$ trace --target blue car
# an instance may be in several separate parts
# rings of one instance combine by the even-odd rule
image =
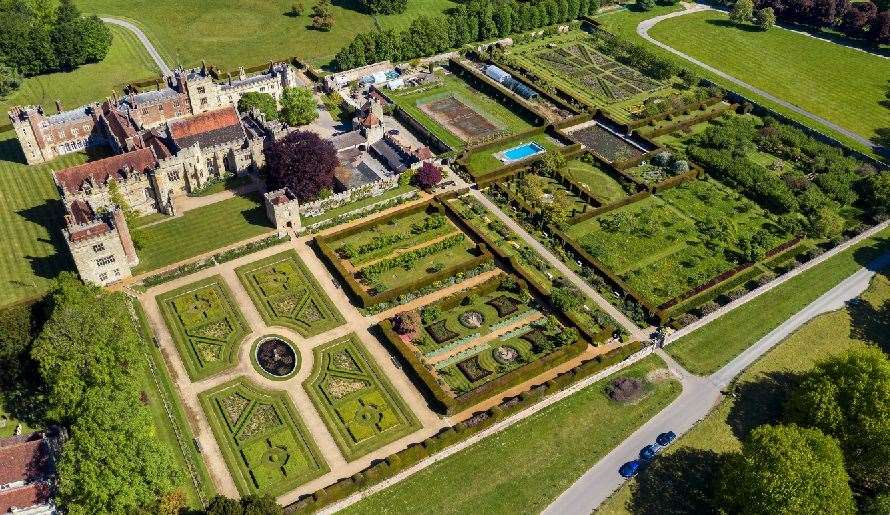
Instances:
[[[656,454],[662,450],[662,446],[658,444],[650,444],[645,447],[640,451],[639,455],[641,460],[649,461],[653,459],[656,455]]]
[[[636,475],[639,470],[641,466],[641,462],[638,460],[633,460],[623,464],[619,469],[619,473],[622,477],[626,478],[630,478]]]
[[[656,443],[662,446],[666,446],[672,442],[676,438],[676,434],[672,431],[668,431],[660,434],[656,439]]]

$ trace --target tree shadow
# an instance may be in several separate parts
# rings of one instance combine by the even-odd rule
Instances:
[[[764,31],[757,26],[745,23],[746,24],[737,24],[737,23],[727,19],[711,19],[706,21],[706,23],[719,27],[726,28],[734,28],[741,31],[748,32],[762,32]]]
[[[14,136],[9,138],[0,140],[0,161],[5,161],[22,164],[26,164],[26,160],[17,139]]]
[[[872,271],[879,272],[890,267],[890,238],[886,237],[873,237],[874,243],[861,247],[854,251],[854,260],[861,266]]]
[[[782,419],[784,404],[802,378],[799,374],[778,371],[762,375],[757,381],[744,382],[735,389],[735,399],[728,415],[727,422],[736,437],[740,440],[744,440],[754,428],[764,424],[772,424]]]
[[[890,353],[890,300],[885,301],[882,306],[876,308],[866,301],[859,301],[847,303],[847,310],[851,318],[851,324],[850,337],[871,343],[879,347],[886,353]]]
[[[71,262],[61,229],[63,228],[64,209],[60,200],[56,199],[48,199],[42,204],[18,211],[18,215],[29,222],[45,227],[49,236],[48,238],[39,238],[38,242],[47,243],[54,247],[55,252],[45,256],[28,256],[24,257],[29,261],[34,276],[45,278],[55,278],[61,270],[71,270]]]
[[[675,452],[658,457],[640,474],[632,488],[631,498],[627,507],[630,512],[638,515],[661,514],[694,514],[698,515],[718,513],[714,498],[715,487],[720,468],[726,456],[713,451],[688,448],[683,447]]]

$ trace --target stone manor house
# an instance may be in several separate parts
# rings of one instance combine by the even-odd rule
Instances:
[[[284,90],[298,85],[297,73],[289,64],[270,64],[268,71],[249,77],[241,70],[238,78],[220,82],[214,80],[206,68],[176,71],[167,81],[167,87],[145,92],[134,92],[70,110],[47,115],[40,106],[15,107],[9,114],[28,164],[44,163],[60,155],[93,147],[110,147],[112,156],[53,172],[65,209],[64,236],[82,280],[106,286],[132,274],[131,270],[139,262],[122,210],[112,198],[116,191],[136,212],[173,214],[175,196],[201,189],[210,180],[264,166],[264,147],[285,133],[285,128],[276,122],[267,122],[260,113],[240,115],[234,106],[245,92],[264,92],[279,100]]]

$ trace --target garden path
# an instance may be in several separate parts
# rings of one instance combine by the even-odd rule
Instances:
[[[432,365],[446,360],[468,349],[485,344],[510,332],[542,318],[544,315],[540,312],[536,310],[530,310],[512,323],[497,329],[454,348],[443,353],[426,359]]]
[[[142,30],[133,23],[122,19],[103,16],[101,19],[103,22],[122,27],[132,32],[142,44],[145,48],[158,67],[162,76],[165,77],[173,75],[172,71],[163,59],[153,44]]]
[[[869,148],[880,148],[868,139],[858,134],[773,95],[692,57],[680,51],[649,36],[648,31],[656,24],[663,20],[705,10],[713,10],[713,8],[702,4],[683,2],[684,10],[670,13],[645,20],[639,23],[636,30],[637,34],[647,41],[702,68],[775,103],[848,137]]]

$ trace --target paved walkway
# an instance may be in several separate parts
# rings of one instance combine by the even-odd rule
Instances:
[[[165,62],[153,44],[139,27],[131,22],[121,19],[104,16],[100,18],[104,22],[125,28],[134,34],[142,44],[158,67],[162,76],[166,77],[171,76],[173,72]]]
[[[685,10],[654,17],[640,22],[636,30],[637,34],[649,42],[659,47],[693,63],[702,68],[775,103],[848,137],[870,148],[879,148],[872,142],[866,138],[833,122],[812,113],[730,75],[716,68],[694,58],[649,36],[648,31],[656,24],[663,20],[702,11],[715,9],[705,5],[684,3]]]
[[[521,238],[530,247],[541,255],[551,266],[557,270],[570,281],[583,293],[594,301],[599,307],[613,318],[631,334],[634,339],[641,340],[649,339],[650,329],[640,329],[625,315],[607,301],[593,288],[539,242],[507,214],[477,189],[472,189],[471,194],[479,201],[497,218]]]

